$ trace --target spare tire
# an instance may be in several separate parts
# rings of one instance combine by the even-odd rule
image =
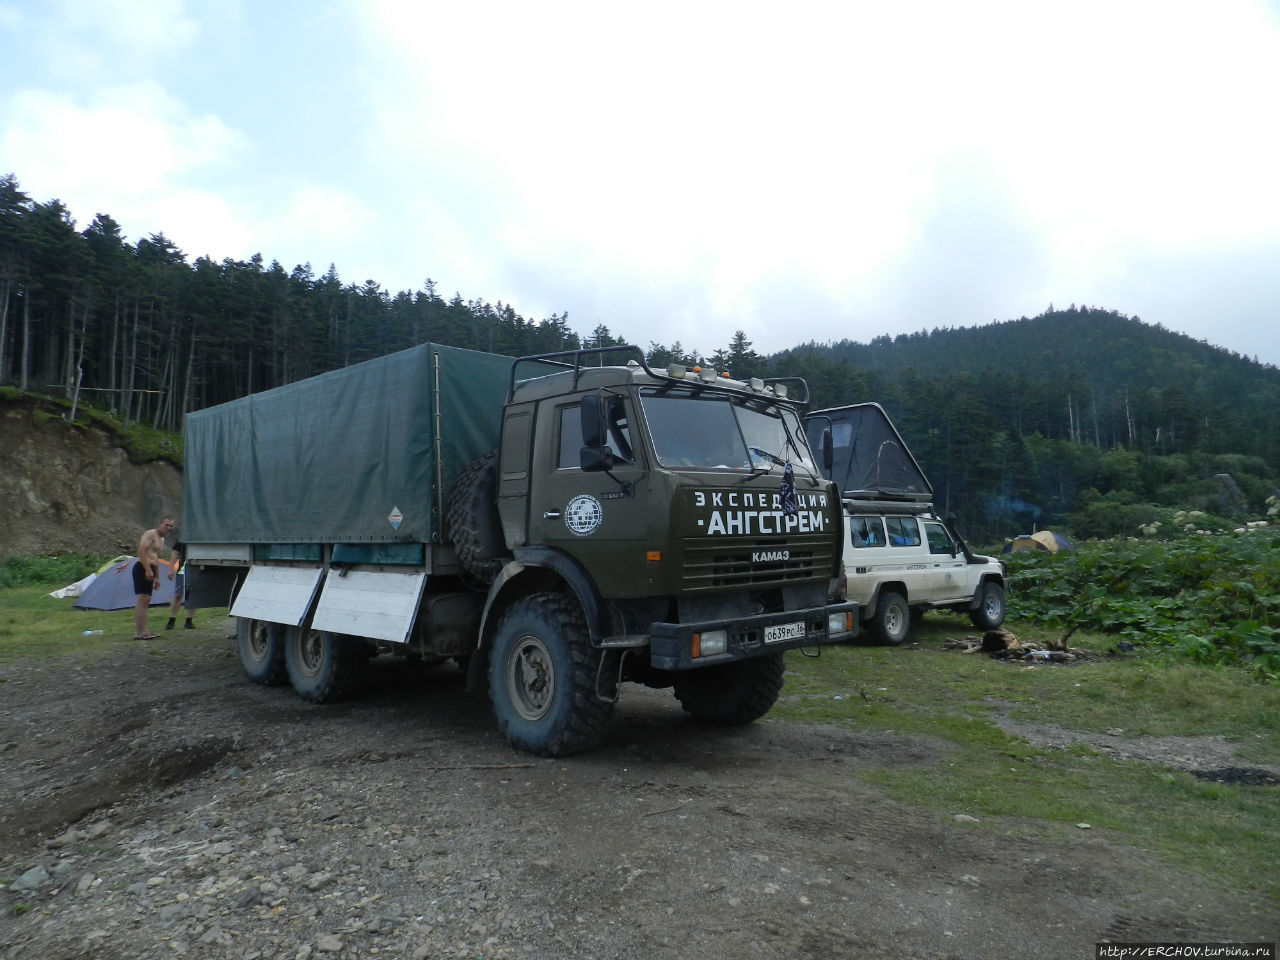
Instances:
[[[462,566],[467,573],[487,584],[493,581],[509,554],[506,548],[497,507],[497,452],[490,451],[470,463],[457,477],[450,495],[447,514],[448,533]]]

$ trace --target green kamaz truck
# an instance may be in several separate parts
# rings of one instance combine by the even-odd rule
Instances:
[[[770,710],[782,687],[783,651],[848,639],[858,628],[857,604],[843,600],[841,497],[816,464],[797,411],[808,398],[803,381],[737,381],[703,368],[651,369],[635,346],[514,358],[426,344],[191,414],[187,418],[183,525],[189,587],[196,604],[231,605],[239,660],[250,679],[263,684],[290,683],[305,700],[322,703],[345,695],[379,653],[428,660],[454,659],[466,666],[468,689],[488,689],[501,730],[515,746],[542,755],[571,754],[599,743],[624,681],[670,688],[693,717],[719,724],[747,724]]]

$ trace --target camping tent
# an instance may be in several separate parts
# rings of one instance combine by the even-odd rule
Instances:
[[[1004,546],[1000,553],[1004,554],[1026,550],[1037,550],[1054,553],[1062,549],[1074,549],[1074,544],[1058,534],[1051,531],[1039,531],[1031,534],[1018,536]]]
[[[74,606],[80,609],[113,610],[132,608],[136,601],[132,577],[132,571],[137,562],[136,558],[130,557],[101,573],[82,591]],[[174,593],[175,580],[168,577],[169,568],[161,563],[160,572],[151,601],[152,606],[170,604]]]
[[[127,562],[131,558],[127,555],[121,555],[103,564],[95,571],[78,581],[67,586],[51,592],[48,596],[61,599],[80,596],[97,577],[113,566]]]

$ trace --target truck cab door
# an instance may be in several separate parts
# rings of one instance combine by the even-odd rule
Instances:
[[[666,531],[651,528],[655,517],[666,517],[668,510],[647,510],[651,495],[645,482],[644,452],[639,439],[630,398],[611,394],[601,402],[607,469],[585,470],[580,399],[566,397],[562,403],[546,402],[537,422],[541,440],[536,444],[530,480],[529,543],[555,548],[573,557],[586,568],[604,594],[615,597],[650,595],[645,551],[654,543],[661,543]],[[588,402],[596,402],[596,395],[587,395]]]

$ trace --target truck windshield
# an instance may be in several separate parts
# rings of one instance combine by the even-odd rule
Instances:
[[[798,472],[817,473],[795,411],[761,400],[733,397],[720,394],[642,391],[641,404],[658,460],[663,466],[745,470],[769,470],[789,460]]]

